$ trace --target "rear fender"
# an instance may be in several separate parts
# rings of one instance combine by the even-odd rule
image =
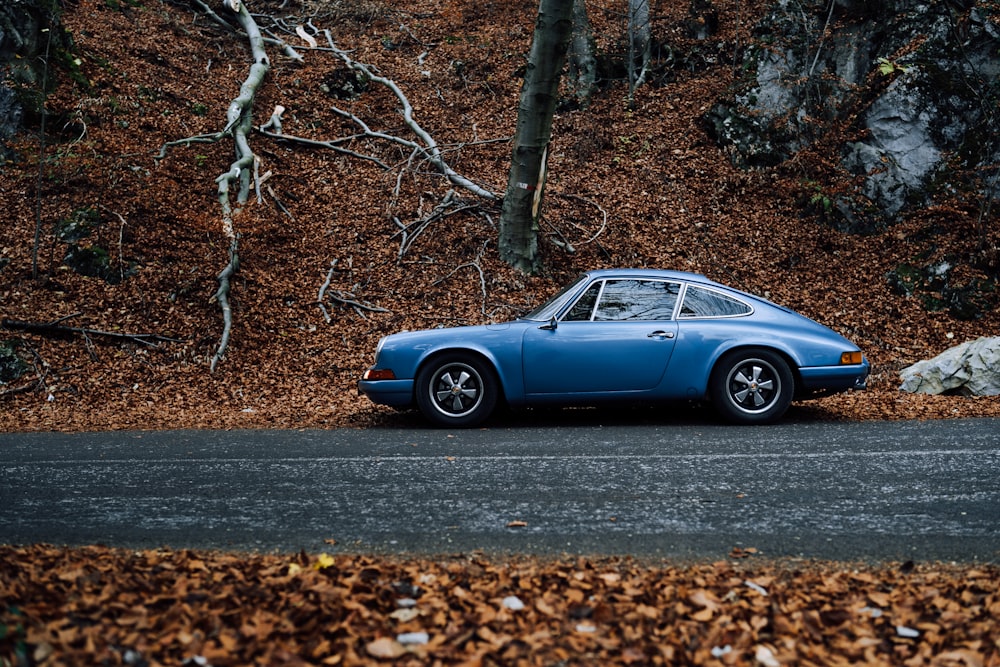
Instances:
[[[731,351],[738,350],[763,349],[779,354],[788,364],[795,380],[796,386],[800,386],[799,365],[790,349],[776,340],[763,339],[728,339],[720,341],[708,355],[700,354],[673,354],[663,383],[675,387],[665,394],[670,398],[684,398],[696,400],[708,398],[708,388],[711,375],[720,358]]]

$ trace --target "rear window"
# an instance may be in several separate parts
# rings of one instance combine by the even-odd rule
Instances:
[[[717,291],[689,285],[685,293],[679,314],[679,318],[732,317],[747,315],[753,312],[752,307],[746,303]]]

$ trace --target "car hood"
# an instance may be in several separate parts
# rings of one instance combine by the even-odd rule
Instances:
[[[414,339],[427,337],[432,338],[444,336],[446,337],[480,333],[480,332],[499,331],[509,330],[513,323],[507,322],[505,323],[495,323],[480,325],[473,325],[453,327],[443,327],[431,329],[425,329],[410,331],[402,331],[388,335],[388,338],[395,339],[406,339],[411,341]]]
[[[464,342],[495,340],[497,336],[503,336],[521,322],[510,322],[506,323],[464,326],[399,332],[385,336],[384,345],[390,348],[406,347],[416,349],[426,349],[446,341],[450,343],[459,341]]]

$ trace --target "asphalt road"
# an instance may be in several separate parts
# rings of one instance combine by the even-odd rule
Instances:
[[[761,556],[849,560],[1000,561],[1000,420],[863,423],[792,423],[769,427],[736,427],[694,423],[603,426],[590,420],[579,426],[563,423],[455,431],[421,429],[305,431],[157,432],[0,434],[0,543],[102,544],[135,548],[171,547],[270,552],[310,551],[424,554],[482,551],[494,554],[624,554],[681,559],[724,558],[735,549],[753,548]]]

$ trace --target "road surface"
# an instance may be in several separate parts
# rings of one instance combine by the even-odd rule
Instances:
[[[602,426],[590,419],[582,424],[524,425],[465,431],[409,429],[270,431],[202,431],[0,434],[0,542],[216,549],[263,552],[324,551],[418,554],[482,551],[494,554],[623,554],[680,559],[724,558],[737,549],[753,549],[760,556],[856,560],[911,560],[1000,561],[1000,420],[985,420],[854,423],[792,423],[769,427],[740,427],[693,423]]]

